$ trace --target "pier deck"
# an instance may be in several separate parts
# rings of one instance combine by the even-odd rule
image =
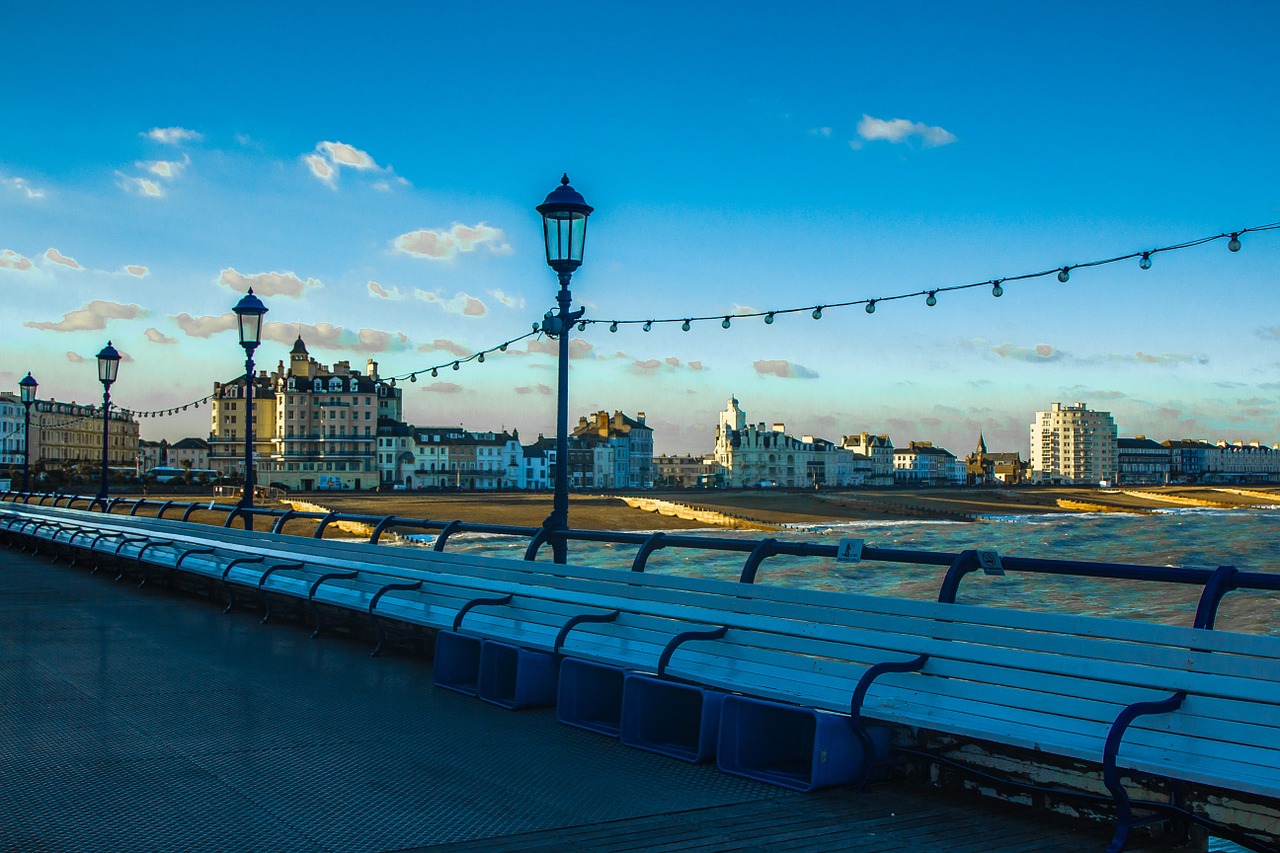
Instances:
[[[1102,851],[1112,829],[961,796],[881,784],[859,795],[845,788],[804,796],[644,752],[555,722],[552,711],[511,712],[432,686],[429,662],[411,657],[368,657],[368,645],[335,638],[308,639],[308,629],[287,623],[258,626],[258,613],[232,612],[151,585],[141,589],[86,570],[0,550],[0,815],[0,850],[44,851],[258,849],[301,851],[803,850],[808,851]]]

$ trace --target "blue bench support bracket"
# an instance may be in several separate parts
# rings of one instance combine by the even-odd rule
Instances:
[[[1117,811],[1117,829],[1107,849],[1107,853],[1120,853],[1125,847],[1131,830],[1135,825],[1130,799],[1121,782],[1121,776],[1117,763],[1118,751],[1128,727],[1140,716],[1168,713],[1180,708],[1187,695],[1185,691],[1177,691],[1164,700],[1139,702],[1131,704],[1122,710],[1110,728],[1104,745],[1103,766],[1103,779],[1105,786],[1115,799]]]
[[[455,615],[452,625],[452,630],[456,633],[460,632],[463,619],[468,612],[475,607],[480,606],[500,606],[510,604],[513,598],[511,594],[502,597],[480,598],[473,599],[465,603],[458,611]]]
[[[313,538],[318,539],[322,539],[329,524],[338,516],[338,512],[330,512],[320,519],[313,534]]]
[[[850,726],[862,746],[864,759],[853,784],[855,790],[862,790],[868,782],[875,763],[876,751],[872,737],[861,717],[862,708],[868,691],[874,681],[883,674],[917,672],[922,669],[930,656],[926,654],[922,654],[909,661],[888,661],[872,665],[861,676],[852,695],[850,705]]]
[[[315,596],[320,586],[328,580],[345,579],[353,579],[358,577],[358,571],[350,571],[346,572],[335,572],[324,574],[314,582],[308,593],[308,607],[313,617],[315,626],[309,638],[313,640],[318,638],[322,630],[322,626],[319,612],[315,606]]]
[[[679,647],[686,642],[693,641],[704,641],[715,640],[723,638],[727,632],[729,626],[721,626],[715,629],[686,631],[676,635],[665,646],[657,664],[657,677],[666,678],[665,672],[672,656]]]
[[[165,511],[173,504],[173,500],[164,500],[159,506],[156,513],[155,518],[159,519],[163,519]]]
[[[281,514],[276,521],[271,530],[272,534],[279,534],[283,532],[283,528],[287,521],[298,514],[294,509],[288,509]]]
[[[264,614],[259,624],[266,624],[271,616],[270,600],[264,589],[265,582],[272,573],[278,570],[296,570],[305,568],[305,563],[301,562],[275,564],[269,567],[259,578],[257,586],[260,600],[264,610]]]
[[[664,547],[666,534],[660,531],[652,534],[642,543],[633,560],[631,571],[636,572],[644,572],[649,555]]]
[[[616,620],[622,611],[616,609],[607,613],[593,614],[582,614],[576,615],[567,620],[557,633],[551,654],[558,655],[571,630],[578,625],[585,623],[610,623]]]
[[[740,583],[754,583],[759,568],[765,559],[774,556],[778,553],[778,541],[773,538],[765,538],[758,543],[749,554],[740,576]]]
[[[976,549],[969,549],[963,551],[955,557],[948,569],[939,592],[938,601],[942,603],[955,603],[956,598],[960,584],[965,575],[978,571],[981,567]]]
[[[1199,600],[1193,624],[1193,628],[1213,629],[1219,603],[1227,593],[1237,588],[1236,574],[1238,570],[1233,566],[1220,566],[1212,573],[1203,590]]]
[[[190,516],[199,506],[196,502],[191,502],[187,507],[180,520],[186,522]]]
[[[454,520],[446,524],[436,536],[432,546],[433,552],[443,552],[448,538],[461,527],[462,523],[460,520]]]
[[[113,554],[119,570],[114,580],[117,582],[124,578],[124,572],[123,561],[121,558],[121,552],[124,547],[131,544],[139,544],[144,546],[139,553],[145,550],[146,545],[152,544],[152,540],[148,537],[134,537],[132,538],[122,538],[122,540],[117,546]],[[96,565],[94,571],[98,571]]]
[[[539,550],[548,540],[548,535],[545,528],[539,528],[530,541],[525,551],[523,559],[526,561],[536,561]]]
[[[143,562],[143,557],[147,550],[153,547],[161,546],[170,548],[174,547],[172,543],[167,541],[151,541],[142,547],[134,558],[141,570],[141,578],[137,586],[140,588],[145,585],[148,578],[146,565]],[[122,567],[117,579],[121,579],[124,574]]]
[[[389,515],[380,520],[371,533],[369,540],[369,544],[378,544],[382,534],[395,520],[395,515]]]
[[[250,564],[255,564],[264,562],[264,557],[258,556],[256,557],[243,557],[233,559],[227,563],[221,576],[220,583],[221,588],[227,596],[227,604],[223,612],[228,614],[231,610],[234,603],[234,598],[231,592],[228,578],[230,573],[233,568],[239,565]]]
[[[371,599],[368,608],[368,613],[376,638],[376,645],[369,655],[373,657],[379,656],[385,641],[385,634],[375,615],[375,610],[378,602],[383,595],[391,591],[414,591],[422,588],[423,582],[422,580],[411,582],[391,583],[384,586],[377,591]]]

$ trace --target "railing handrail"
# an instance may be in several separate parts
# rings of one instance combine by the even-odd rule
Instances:
[[[1193,627],[1212,630],[1218,606],[1227,592],[1241,589],[1280,592],[1280,574],[1239,570],[1227,565],[1213,569],[1018,557],[999,555],[999,572],[1015,572],[1188,585],[1202,587]],[[371,526],[370,543],[379,543],[381,534],[391,527],[436,530],[439,534],[434,550],[442,551],[445,541],[455,533],[485,533],[529,539],[524,559],[532,562],[548,537],[544,528],[353,513],[309,511],[263,507],[246,508],[241,505],[115,497],[104,508],[108,515],[116,506],[127,507],[130,516],[146,505],[155,505],[159,514],[170,508],[186,507],[181,519],[185,522],[196,509],[227,513],[223,526],[230,526],[237,516],[267,517],[282,520],[309,519],[318,522],[312,537],[322,537],[325,529],[334,522],[352,522]],[[748,554],[739,581],[754,584],[761,562],[775,556],[815,557],[838,560],[841,546],[763,538],[729,538],[684,534],[569,529],[561,534],[571,541],[632,545],[639,547],[631,569],[642,572],[652,552],[665,548],[688,548]],[[861,561],[947,566],[938,597],[939,602],[954,603],[961,582],[966,575],[984,569],[979,551],[970,550],[954,553],[862,546],[859,557]],[[0,494],[0,502],[25,503],[38,494],[11,490]],[[88,501],[90,510],[98,510],[102,501],[94,496],[55,495],[55,503],[65,496],[69,508],[78,500]],[[271,532],[282,533],[283,524],[278,521]]]

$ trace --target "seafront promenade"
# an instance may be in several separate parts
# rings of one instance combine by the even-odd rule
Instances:
[[[332,636],[308,640],[309,629],[290,623],[257,624],[261,614],[220,607],[152,584],[114,583],[110,574],[0,550],[0,650],[5,738],[0,744],[0,851],[198,850],[387,851],[427,850],[550,851],[571,850],[1042,851],[1102,850],[1112,830],[961,795],[892,785],[799,794],[723,774],[711,766],[677,762],[557,723],[549,710],[510,712],[433,686],[428,660],[394,654],[370,659],[368,644]]]

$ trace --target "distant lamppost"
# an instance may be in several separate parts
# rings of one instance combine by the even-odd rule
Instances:
[[[97,498],[106,506],[108,495],[109,441],[110,386],[116,381],[121,357],[110,341],[97,355],[99,379],[104,388],[103,401],[103,452],[100,488]]]
[[[237,316],[240,342],[246,353],[245,372],[246,433],[245,446],[244,476],[241,507],[247,510],[253,510],[255,485],[253,444],[254,440],[253,402],[254,365],[253,354],[261,339],[262,318],[268,310],[251,288],[233,309]],[[253,530],[253,512],[246,512],[243,517],[245,529]]]
[[[556,469],[552,512],[543,523],[552,547],[554,561],[562,565],[567,559],[567,542],[563,533],[568,530],[568,410],[569,333],[573,325],[584,313],[583,309],[570,312],[571,298],[569,284],[572,274],[582,263],[587,219],[593,210],[579,193],[571,187],[566,173],[559,187],[555,188],[537,208],[543,219],[547,263],[558,275],[560,287],[557,298],[558,312],[544,318],[543,331],[552,337],[558,337],[559,350]]]
[[[24,421],[24,441],[23,492],[30,492],[29,478],[30,436],[30,414],[31,408],[36,398],[37,382],[30,372],[19,382],[20,398],[25,410]]]

